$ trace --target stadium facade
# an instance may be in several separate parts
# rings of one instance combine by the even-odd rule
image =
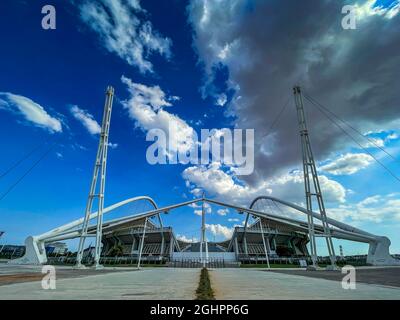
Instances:
[[[218,242],[205,242],[203,251],[200,250],[201,242],[191,242],[183,241],[177,238],[171,227],[160,227],[151,221],[147,222],[146,231],[144,231],[145,219],[141,219],[119,227],[105,231],[103,238],[103,245],[102,256],[107,257],[115,255],[115,249],[118,248],[118,255],[127,258],[138,258],[143,240],[141,256],[142,261],[183,262],[201,262],[203,254],[207,262],[240,262],[244,263],[253,262],[266,262],[267,258],[285,258],[304,259],[310,257],[307,248],[308,238],[306,233],[287,224],[270,220],[265,218],[259,218],[246,228],[237,226],[234,230],[232,237],[226,241]]]
[[[260,261],[277,258],[310,259],[310,255],[306,246],[309,241],[308,222],[292,216],[312,214],[316,221],[321,218],[319,214],[283,200],[267,196],[261,196],[255,199],[249,208],[241,207],[233,204],[223,203],[212,199],[200,198],[165,207],[158,208],[153,200],[146,196],[140,196],[122,201],[104,209],[104,215],[109,214],[119,208],[138,201],[145,201],[151,204],[154,208],[145,212],[105,221],[103,222],[102,253],[102,259],[112,256],[111,249],[117,245],[122,248],[122,256],[128,258],[139,259],[143,261],[188,262],[209,262],[222,261],[226,263],[237,262],[247,263],[255,260]],[[174,233],[172,228],[163,226],[161,214],[171,214],[176,209],[197,203],[206,203],[228,208],[246,217],[244,226],[235,228],[231,238],[222,242],[208,242],[192,243],[179,240]],[[399,260],[392,257],[389,253],[390,240],[386,237],[378,236],[333,219],[328,218],[330,233],[333,238],[348,240],[369,244],[367,263],[374,265],[399,265]],[[26,248],[25,255],[19,259],[13,260],[9,263],[22,264],[44,264],[48,262],[45,248],[46,244],[78,238],[82,232],[83,217],[38,236],[30,236],[25,240]],[[278,215],[268,210],[255,206],[261,201],[268,201],[289,209],[288,213]],[[315,223],[314,228],[315,235],[323,237],[325,232],[322,225]],[[94,236],[96,232],[96,223],[91,223],[88,228],[88,236]],[[97,220],[97,211],[90,215],[90,220]]]

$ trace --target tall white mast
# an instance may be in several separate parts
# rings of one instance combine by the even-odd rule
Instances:
[[[311,146],[305,116],[301,89],[298,85],[293,88],[297,113],[301,142],[305,190],[307,209],[310,212],[307,214],[310,243],[311,255],[313,267],[317,267],[317,255],[313,215],[310,213],[313,209],[313,199],[316,199],[321,217],[324,232],[325,233],[319,236],[325,237],[331,264],[331,269],[336,269],[336,259],[330,229],[327,221],[326,212],[321,190]]]
[[[106,174],[108,143],[110,124],[114,93],[113,87],[107,87],[101,131],[92,180],[87,203],[85,213],[78,250],[76,267],[83,267],[82,262],[85,241],[87,237],[94,236],[87,233],[90,217],[92,210],[94,199],[98,197],[98,207],[97,224],[95,238],[96,236],[95,249],[95,268],[101,268],[100,261],[102,246],[102,232],[103,220],[104,198]],[[100,172],[100,184],[97,193],[98,178]]]

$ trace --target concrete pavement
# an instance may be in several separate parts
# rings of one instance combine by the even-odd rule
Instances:
[[[378,285],[360,283],[356,283],[356,290],[346,290],[341,287],[341,282],[337,281],[293,275],[285,273],[269,272],[264,270],[244,269],[215,269],[209,271],[213,290],[217,299],[254,299],[258,300],[268,299],[289,300],[304,299],[308,300],[323,299],[333,300],[340,299],[400,299],[400,288],[394,288]]]
[[[41,286],[41,281],[26,282],[0,286],[0,299],[30,299],[39,300],[44,299],[48,300],[85,299],[99,300],[106,299],[148,299],[175,300],[194,299],[199,279],[200,269],[147,268],[144,268],[139,271],[135,270],[105,273],[96,275],[82,276],[75,278],[65,278],[56,281],[56,290],[44,290]]]

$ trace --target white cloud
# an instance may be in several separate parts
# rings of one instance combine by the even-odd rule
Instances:
[[[118,143],[113,143],[109,142],[108,145],[108,147],[112,149],[116,149],[118,147]]]
[[[189,205],[189,206],[195,209],[193,213],[199,216],[202,216],[202,205],[193,204]],[[208,214],[212,213],[212,209],[209,203],[204,203],[204,210],[206,214]]]
[[[227,101],[227,97],[226,94],[223,93],[217,96],[216,105],[221,106],[221,107],[225,105]]]
[[[368,137],[368,141],[362,144],[363,148],[376,148],[380,147],[381,148],[385,146],[385,140],[384,140],[380,138],[376,138]]]
[[[366,198],[354,204],[344,205],[334,208],[328,208],[327,213],[329,217],[342,221],[350,221],[363,222],[370,221],[380,223],[384,221],[390,223],[393,221],[400,221],[400,201],[399,194],[391,194],[387,195],[377,195]]]
[[[101,131],[101,127],[99,123],[95,120],[92,114],[91,114],[86,110],[84,110],[75,105],[74,105],[70,107],[70,111],[74,118],[78,120],[87,130],[90,134],[94,135],[98,135]],[[116,143],[109,142],[108,147],[112,149],[116,149],[118,147],[118,143]],[[85,149],[80,147],[80,148],[84,150]]]
[[[340,156],[334,160],[324,165],[320,168],[321,170],[329,173],[335,175],[351,175],[361,170],[366,168],[373,163],[373,159],[370,155],[362,153],[349,153]]]
[[[233,232],[234,228],[233,227],[231,228],[224,226],[220,224],[206,224],[205,226],[207,230],[209,230],[213,235],[217,236],[221,236],[225,239],[228,239],[232,237]]]
[[[252,195],[256,196],[257,190],[245,185],[241,185],[236,183],[232,174],[224,171],[219,163],[213,163],[208,166],[192,166],[185,169],[182,174],[183,178],[188,181],[192,189],[192,192],[198,189],[203,189],[211,196],[215,196],[221,200],[222,200],[234,203],[243,203],[243,201],[247,202]]]
[[[39,127],[44,128],[51,132],[62,132],[62,127],[61,120],[53,117],[48,114],[46,110],[42,106],[28,98],[23,96],[10,93],[6,92],[0,92],[0,109],[4,109],[9,111],[23,115],[26,120],[30,122]]]
[[[229,218],[228,221],[231,222],[238,222],[241,221],[237,218]]]
[[[399,135],[396,133],[392,133],[390,134],[385,138],[388,140],[394,140],[399,139]]]
[[[101,130],[101,126],[99,124],[90,113],[85,110],[79,108],[78,106],[74,105],[75,106],[71,106],[70,110],[75,119],[76,119],[87,129],[90,134],[95,135],[100,134]]]
[[[378,6],[376,4],[377,0],[366,0],[363,4],[359,5],[357,2],[355,5],[356,15],[358,20],[362,20],[371,16],[377,15],[383,17],[387,19],[391,19],[396,16],[399,12],[400,7],[400,3],[398,0],[394,0],[393,4],[387,8],[382,5]]]
[[[177,234],[177,239],[181,241],[190,243],[194,243],[199,241],[196,237],[190,238],[189,238],[184,235]]]
[[[239,204],[243,206],[248,206],[255,197],[262,195],[269,195],[274,197],[281,198],[296,203],[303,203],[305,199],[303,172],[297,171],[273,177],[267,181],[263,181],[254,186],[249,185],[243,181],[238,180],[236,176],[228,169],[224,170],[219,163],[213,163],[208,166],[194,166],[186,168],[183,172],[182,175],[190,189],[192,193],[200,189],[205,190],[207,194],[229,203]],[[346,192],[344,187],[336,181],[330,179],[324,175],[320,175],[319,179],[324,198],[326,202],[341,203],[345,202]]]
[[[202,216],[202,210],[196,209],[195,211],[194,209],[194,214],[200,216]]]
[[[136,126],[145,131],[153,129],[161,129],[166,135],[169,142],[169,150],[176,150],[180,153],[184,153],[192,148],[194,143],[197,143],[194,129],[178,116],[169,112],[164,110],[164,107],[168,107],[172,106],[171,101],[177,100],[177,97],[167,97],[159,86],[150,87],[145,85],[132,82],[129,78],[122,76],[121,80],[126,85],[131,96],[128,100],[122,102],[123,106],[128,112],[131,119],[135,120]],[[164,150],[165,154],[169,155],[168,150]]]
[[[229,209],[227,208],[223,208],[225,209],[219,209],[217,210],[217,214],[221,216],[225,216],[229,213]]]
[[[125,1],[119,0],[110,0],[92,1],[86,0],[79,6],[81,18],[84,22],[98,34],[102,41],[105,48],[109,51],[115,53],[129,64],[138,68],[142,73],[149,72],[153,72],[153,64],[146,58],[151,54],[155,52],[160,54],[168,59],[171,55],[170,48],[172,43],[170,39],[162,36],[158,32],[154,30],[151,22],[144,20],[147,12],[140,6],[140,2],[136,0]]]

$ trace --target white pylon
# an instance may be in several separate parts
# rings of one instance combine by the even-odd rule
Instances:
[[[205,193],[203,191],[202,204],[202,219],[201,232],[200,251],[200,259],[204,268],[207,264],[209,259],[208,248],[208,244],[206,238],[205,216],[205,200],[204,202],[205,197]],[[203,247],[205,252],[205,259],[203,256]]]
[[[307,214],[310,243],[311,255],[313,266],[317,267],[317,255],[314,225],[313,216],[311,213],[313,209],[313,198],[317,200],[318,205],[324,232],[321,236],[325,237],[331,264],[331,269],[336,269],[336,258],[329,226],[327,222],[326,212],[323,199],[318,177],[309,137],[308,132],[304,110],[301,88],[298,85],[293,88],[301,139],[301,143],[303,167],[306,202],[309,213]],[[311,188],[313,185],[313,191]]]
[[[109,86],[107,88],[100,136],[92,180],[86,207],[84,220],[82,226],[78,250],[76,267],[83,267],[82,261],[85,239],[90,236],[95,236],[88,234],[88,227],[93,205],[94,199],[98,197],[98,203],[96,232],[95,237],[96,237],[95,248],[95,268],[101,268],[100,261],[102,246],[102,234],[103,218],[104,198],[106,174],[107,155],[108,147],[108,142],[114,92],[113,87]],[[98,177],[100,172],[100,183],[98,192],[96,195]]]

